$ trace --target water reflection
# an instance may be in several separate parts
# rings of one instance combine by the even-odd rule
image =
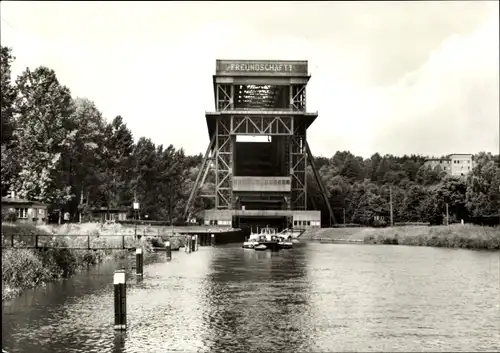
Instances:
[[[125,348],[126,334],[125,332],[117,331],[116,330],[114,337],[113,344],[113,348],[112,352],[115,353],[121,353],[125,352]]]
[[[45,353],[73,352],[148,352],[183,351],[189,352],[356,351],[498,351],[500,347],[500,311],[498,294],[500,290],[500,253],[396,246],[376,246],[325,244],[311,244],[305,247],[276,253],[245,250],[238,246],[202,247],[195,253],[174,252],[170,263],[163,256],[146,262],[143,279],[130,270],[133,260],[118,264],[110,263],[68,280],[56,283],[3,303],[2,324],[2,346],[9,352]],[[113,331],[113,271],[123,266],[129,268],[127,279],[127,312],[128,330],[122,333]]]
[[[311,350],[324,351],[332,347],[333,337],[338,350],[405,351],[411,350],[436,351],[457,351],[498,350],[500,346],[500,313],[499,308],[500,278],[499,253],[466,251],[453,249],[421,248],[398,246],[364,246],[336,245],[322,246],[313,243],[309,248],[308,276],[312,283],[312,316],[316,318],[311,328]],[[363,349],[360,342],[367,342]]]
[[[303,329],[304,319],[310,317],[307,313],[309,304],[307,300],[310,288],[306,278],[306,262],[305,253],[298,248],[292,251],[264,252],[238,248],[229,252],[224,249],[219,249],[214,254],[211,264],[212,271],[208,277],[207,289],[208,305],[205,320],[209,322],[205,341],[210,350],[216,352],[250,352],[299,351],[306,345],[307,337],[301,334],[308,331]]]

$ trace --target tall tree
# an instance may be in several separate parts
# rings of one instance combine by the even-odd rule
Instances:
[[[495,215],[500,213],[500,168],[496,165],[494,157],[491,154],[481,153],[475,157],[475,165],[471,173],[467,176],[466,198],[465,202],[468,210],[472,216],[482,216]]]
[[[11,65],[15,58],[12,54],[11,48],[1,46],[0,58],[1,80],[1,146],[9,148],[12,144],[14,128],[14,103],[16,98],[17,92],[16,86],[12,85],[11,78],[12,73],[11,70]]]
[[[79,127],[75,137],[74,148],[70,157],[73,161],[73,177],[72,190],[76,197],[72,200],[71,209],[72,214],[77,208],[85,213],[89,212],[88,207],[94,206],[99,203],[99,173],[102,166],[104,137],[106,123],[103,118],[101,113],[93,102],[85,98],[76,98],[74,101],[75,109],[71,117],[72,121]]]
[[[71,171],[67,161],[74,146],[75,137],[77,132],[77,126],[70,118],[73,112],[73,104],[70,92],[68,88],[60,84],[54,71],[46,67],[41,66],[33,71],[27,69],[17,78],[17,85],[19,92],[16,101],[16,107],[18,111],[17,128],[15,132],[18,142],[18,157],[22,168],[16,181],[15,186],[21,197],[43,201],[59,208],[66,204],[72,197],[70,181],[68,177]]]
[[[133,196],[131,172],[133,165],[133,160],[132,155],[134,148],[133,136],[123,120],[122,116],[116,116],[110,124],[106,126],[104,133],[103,158],[103,163],[100,176],[101,192],[105,200],[105,204],[108,209],[112,207],[121,207],[130,206],[133,201]]]
[[[1,195],[6,195],[19,171],[20,167],[16,152],[17,152],[13,147],[15,146],[14,131],[15,127],[14,112],[14,104],[17,93],[17,87],[11,83],[11,65],[14,59],[10,48],[1,46],[1,88],[0,92],[1,96],[1,181]]]

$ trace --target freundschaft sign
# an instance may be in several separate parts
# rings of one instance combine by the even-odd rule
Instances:
[[[217,60],[216,69],[216,75],[261,75],[300,76],[307,75],[307,61],[266,61],[222,60]]]

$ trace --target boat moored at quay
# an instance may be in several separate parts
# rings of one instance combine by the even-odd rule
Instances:
[[[293,239],[291,231],[287,229],[279,233],[274,229],[266,227],[261,229],[260,232],[254,233],[252,232],[248,240],[243,243],[243,248],[258,250],[269,250],[276,251],[282,249],[289,249],[293,248],[294,242],[297,243],[298,242],[297,238]]]

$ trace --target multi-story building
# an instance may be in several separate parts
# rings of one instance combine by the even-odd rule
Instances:
[[[443,158],[431,158],[426,160],[424,164],[430,166],[434,168],[438,166],[442,168],[446,173],[452,176],[465,176],[472,170],[473,166],[473,154],[451,154]]]

